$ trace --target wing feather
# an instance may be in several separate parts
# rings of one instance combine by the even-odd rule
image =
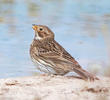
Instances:
[[[78,64],[76,60],[75,62],[75,60],[65,49],[60,46],[60,44],[58,44],[55,40],[50,42],[49,42],[44,45],[41,46],[38,51],[39,56],[41,56],[46,59],[52,60],[54,62],[61,62],[59,63],[63,62],[69,64]]]

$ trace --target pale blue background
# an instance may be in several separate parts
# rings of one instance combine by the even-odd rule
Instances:
[[[105,68],[110,65],[109,64],[110,56],[109,50],[110,50],[109,46],[110,32],[110,1],[108,0],[0,0],[0,78],[20,76],[26,76],[33,75],[37,73],[37,71],[35,67],[32,63],[30,59],[29,52],[30,44],[34,36],[34,32],[32,29],[32,24],[43,24],[48,26],[52,29],[55,34],[55,38],[71,55],[75,57],[76,61],[77,60],[86,70],[90,64],[98,64],[104,68]]]

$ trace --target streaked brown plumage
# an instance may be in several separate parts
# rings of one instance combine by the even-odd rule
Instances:
[[[33,25],[33,29],[35,30],[35,36],[33,41],[31,45],[30,52],[30,53],[32,60],[39,70],[40,70],[47,73],[59,75],[65,75],[66,73],[74,71],[75,72],[80,75],[83,79],[89,79],[91,80],[98,79],[98,78],[83,69],[82,68],[74,58],[59,44],[54,40],[54,34],[47,26],[41,25]]]

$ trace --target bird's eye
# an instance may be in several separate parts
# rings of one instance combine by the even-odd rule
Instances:
[[[42,31],[44,29],[41,28],[38,30]]]

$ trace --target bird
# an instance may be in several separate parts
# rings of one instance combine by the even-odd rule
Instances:
[[[62,75],[62,76],[70,72],[74,72],[78,74],[82,79],[87,80],[98,80],[98,78],[94,75],[91,73],[90,73],[82,68],[80,64],[60,45],[55,39],[55,36],[53,32],[48,26],[44,25],[40,25],[32,24],[32,27],[35,32],[33,41],[32,42],[30,46],[30,54],[32,62],[35,64],[36,68],[42,72],[55,75]]]

